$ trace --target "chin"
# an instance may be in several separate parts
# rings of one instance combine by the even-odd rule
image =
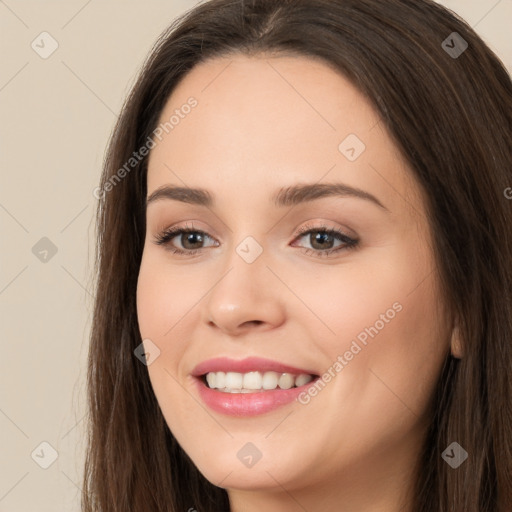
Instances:
[[[187,453],[202,475],[212,484],[219,487],[254,491],[274,488],[280,485],[284,485],[292,479],[299,478],[297,463],[296,459],[288,461],[282,457],[278,457],[274,454],[266,457],[262,454],[258,461],[256,449],[247,442],[241,442],[233,441],[235,446],[231,449],[226,449],[215,451],[210,451],[207,458],[203,449],[197,453]]]

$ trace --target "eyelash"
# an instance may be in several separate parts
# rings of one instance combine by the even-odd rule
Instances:
[[[317,257],[326,257],[333,253],[336,253],[341,251],[354,249],[358,246],[359,240],[351,238],[341,231],[335,229],[331,229],[324,225],[319,226],[306,225],[300,228],[294,240],[303,237],[308,234],[316,232],[331,236],[345,243],[345,245],[335,248],[324,250],[318,250],[306,248],[302,248],[306,254],[313,254]],[[171,228],[165,230],[154,238],[157,245],[165,245],[166,249],[175,254],[191,256],[195,254],[203,249],[182,250],[172,246],[169,242],[178,235],[192,233],[197,233],[203,236],[210,236],[203,231],[196,229],[192,226]]]

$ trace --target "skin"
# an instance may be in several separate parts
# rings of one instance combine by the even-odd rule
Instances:
[[[304,57],[235,56],[206,61],[192,69],[170,97],[160,119],[163,123],[193,95],[199,104],[151,150],[148,168],[148,196],[164,184],[206,188],[216,200],[212,208],[163,199],[148,205],[147,232],[137,288],[138,319],[142,338],[151,340],[162,352],[147,368],[153,389],[171,432],[205,477],[214,484],[227,489],[233,512],[272,511],[337,511],[394,512],[411,510],[407,504],[427,420],[427,408],[445,356],[455,342],[439,289],[423,193],[370,103],[341,75],[322,62]],[[361,333],[397,302],[403,307],[365,346],[306,406],[296,401],[270,412],[249,418],[232,417],[211,411],[200,400],[190,373],[199,362],[215,357],[264,357],[323,375]],[[300,183],[344,183],[375,195],[388,210],[356,197],[325,197],[293,207],[276,207],[269,200],[277,189]],[[155,244],[155,237],[171,226],[189,227],[192,221],[194,228],[208,233],[194,256],[172,254],[165,246]],[[359,246],[322,257],[314,254],[322,249],[309,234],[298,237],[297,230],[306,225],[338,229],[359,238]],[[350,161],[337,148],[348,134],[355,134],[367,147],[355,161]],[[264,249],[260,256],[249,265],[235,249],[249,235]],[[240,462],[236,453],[249,441],[263,454],[251,469]],[[168,244],[187,251],[195,247],[179,234]],[[334,238],[324,248],[341,247],[344,243]]]

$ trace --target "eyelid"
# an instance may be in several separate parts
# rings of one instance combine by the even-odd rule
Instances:
[[[357,234],[351,234],[350,231],[343,228],[330,226],[324,221],[320,220],[318,221],[310,221],[296,230],[295,237],[299,237],[311,231],[334,231],[338,232],[342,234],[348,238],[357,238]]]

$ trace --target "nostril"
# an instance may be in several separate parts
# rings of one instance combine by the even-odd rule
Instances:
[[[244,323],[250,325],[252,325],[250,324],[257,325],[264,323],[262,322],[264,321],[255,320],[253,321],[248,321]]]

